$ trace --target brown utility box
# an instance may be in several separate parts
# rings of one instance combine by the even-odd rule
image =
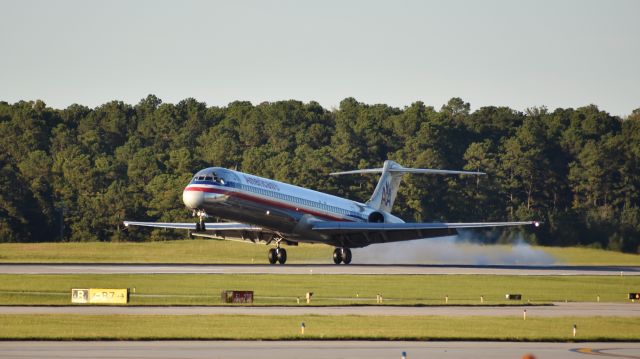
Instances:
[[[253,303],[253,291],[246,291],[230,290],[222,291],[221,298],[223,303]]]

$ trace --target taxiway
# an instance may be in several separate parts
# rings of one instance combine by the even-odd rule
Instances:
[[[490,275],[615,275],[640,275],[640,266],[529,266],[507,265],[332,265],[298,265],[294,264],[280,265],[241,265],[177,264],[0,264],[0,274],[352,274],[375,275],[443,275],[485,274]]]

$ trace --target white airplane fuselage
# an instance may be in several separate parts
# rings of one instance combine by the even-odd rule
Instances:
[[[367,222],[372,212],[380,212],[363,203],[300,187],[224,168],[214,167],[200,170],[183,190],[183,202],[188,208],[198,211],[204,211],[207,215],[259,226],[273,230],[301,242],[314,242],[326,239],[316,232],[311,230],[312,224],[322,221]],[[404,223],[401,219],[384,211],[384,221],[391,223]]]

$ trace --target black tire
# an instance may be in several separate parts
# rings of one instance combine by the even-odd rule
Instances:
[[[285,249],[281,248],[280,247],[277,251],[277,259],[280,264],[285,264],[287,259],[287,253]]]
[[[341,250],[340,248],[336,248],[334,251],[333,256],[333,260],[335,264],[340,264],[342,261],[342,255]]]
[[[343,259],[343,263],[346,264],[350,264],[352,259],[352,254],[350,249],[348,248],[343,248],[343,254],[342,252]]]
[[[278,261],[277,256],[276,249],[274,248],[270,248],[268,252],[268,259],[270,264],[274,264]]]

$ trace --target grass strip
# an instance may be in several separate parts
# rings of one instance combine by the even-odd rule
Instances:
[[[59,243],[0,243],[0,262],[11,263],[190,263],[245,264],[249,263],[268,264],[267,255],[268,247],[262,244],[245,243],[232,241],[212,240],[180,240],[176,241],[148,242],[117,242],[113,243],[101,242]],[[293,264],[320,263],[328,264],[332,262],[332,247],[324,245],[316,245],[302,244],[298,246],[287,246],[288,262]]]
[[[125,242],[112,243],[98,242],[66,243],[0,243],[0,262],[9,263],[172,263],[254,263],[267,264],[267,247],[261,244],[242,243],[230,241],[206,240],[178,240],[174,241],[133,243]],[[640,256],[636,255],[598,249],[577,247],[562,248],[535,246],[531,248],[544,251],[555,258],[557,264],[580,265],[640,265]],[[307,263],[326,264],[332,263],[332,246],[302,244],[298,246],[286,247],[288,252],[288,263]],[[490,258],[498,251],[510,252],[512,247],[504,245],[491,245],[483,246],[462,244],[458,248],[461,252],[469,250],[477,256]],[[474,264],[472,263],[452,263],[444,258],[440,262],[431,258],[426,264]],[[354,252],[355,262],[357,262],[357,252]]]
[[[159,340],[182,339],[256,340],[457,340],[540,341],[640,341],[640,330],[636,319],[615,317],[562,318],[534,318],[496,317],[462,317],[427,316],[405,317],[377,316],[254,316],[232,315],[193,316],[83,315],[0,315],[0,339],[5,340]],[[571,336],[574,323],[578,328],[576,337]],[[305,334],[301,335],[300,326],[305,322]]]
[[[79,274],[75,275],[0,275],[0,305],[70,305],[70,288],[130,288],[135,291],[131,298],[131,305],[221,305],[220,294],[222,290],[254,290],[255,305],[298,305],[297,298],[304,304],[305,292],[313,292],[312,305],[350,305],[375,304],[377,295],[381,294],[386,305],[443,305],[448,295],[448,304],[481,305],[480,296],[484,305],[515,304],[531,303],[536,304],[560,301],[595,302],[599,296],[601,302],[626,302],[628,292],[640,292],[640,276],[547,276],[445,275],[315,275],[195,274]],[[504,298],[507,293],[523,294],[523,301],[509,301]]]

